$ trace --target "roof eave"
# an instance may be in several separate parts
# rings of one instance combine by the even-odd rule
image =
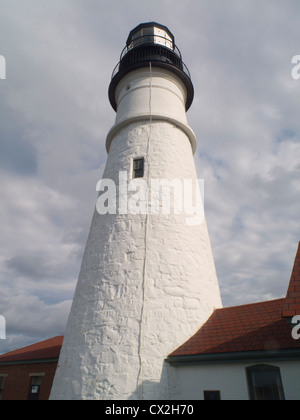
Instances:
[[[215,364],[226,363],[232,363],[251,362],[257,360],[263,361],[278,360],[284,361],[299,360],[300,354],[300,348],[298,349],[286,349],[257,351],[237,352],[208,354],[188,355],[174,356],[170,356],[165,359],[166,362],[173,366],[183,365],[198,364],[217,363]]]
[[[37,364],[42,363],[57,363],[59,358],[57,357],[55,358],[51,358],[24,360],[12,360],[4,361],[0,362],[0,366],[19,365]]]

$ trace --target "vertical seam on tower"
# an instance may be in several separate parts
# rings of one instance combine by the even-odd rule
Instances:
[[[145,233],[144,237],[145,245],[145,253],[143,269],[142,294],[142,303],[140,324],[139,351],[139,358],[140,366],[137,381],[137,387],[139,390],[140,395],[140,399],[143,400],[144,395],[143,382],[143,368],[142,364],[143,338],[144,315],[145,313],[145,290],[146,286],[147,266],[148,259],[147,250],[148,229],[149,225],[149,209],[147,208],[145,220]],[[149,98],[149,111],[150,115],[149,124],[149,132],[147,141],[146,158],[146,165],[147,171],[146,175],[148,191],[149,191],[150,172],[149,155],[150,145],[150,141],[152,129],[152,82],[152,66],[150,61],[149,65],[150,71]],[[147,199],[148,202],[148,196]]]

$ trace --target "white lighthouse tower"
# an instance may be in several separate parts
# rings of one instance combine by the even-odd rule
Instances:
[[[164,26],[151,22],[137,26],[131,31],[117,67],[114,71],[109,90],[109,98],[112,106],[117,112],[115,124],[107,135],[108,157],[95,213],[93,218],[51,395],[51,399],[172,399],[173,378],[171,368],[165,364],[166,357],[193,334],[208,318],[215,308],[221,307],[220,293],[205,218],[194,216],[186,203],[192,196],[195,204],[197,177],[193,157],[196,147],[196,138],[186,119],[186,112],[192,103],[194,92],[189,72],[184,64],[171,32]]]

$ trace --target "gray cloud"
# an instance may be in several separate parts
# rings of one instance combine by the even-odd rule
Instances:
[[[0,108],[1,122],[2,122],[1,129],[0,154],[0,166],[4,169],[22,175],[32,175],[36,173],[37,169],[37,161],[36,152],[34,146],[27,141],[23,132],[24,126],[16,125],[15,121],[17,117],[15,113],[3,106]]]
[[[48,277],[49,273],[49,268],[45,262],[41,261],[41,258],[34,256],[16,256],[6,262],[7,268],[11,270],[18,276],[22,276],[30,278],[34,280],[42,280],[45,276]]]

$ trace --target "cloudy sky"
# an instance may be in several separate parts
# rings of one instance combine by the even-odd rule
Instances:
[[[195,90],[195,100],[188,114],[189,123],[197,135],[198,147],[195,157],[198,177],[205,179],[205,209],[224,306],[228,306],[279,298],[285,295],[300,234],[300,81],[292,78],[292,57],[300,54],[300,0],[37,0],[0,0],[0,54],[6,58],[7,79],[0,81],[0,236],[0,314],[5,316],[7,324],[7,340],[0,340],[0,353],[63,333],[71,303],[96,199],[96,184],[102,174],[106,158],[105,145],[106,134],[114,122],[115,114],[108,101],[107,91],[112,71],[117,62],[130,30],[140,23],[153,20],[168,26],[175,36],[176,41],[191,72]]]

